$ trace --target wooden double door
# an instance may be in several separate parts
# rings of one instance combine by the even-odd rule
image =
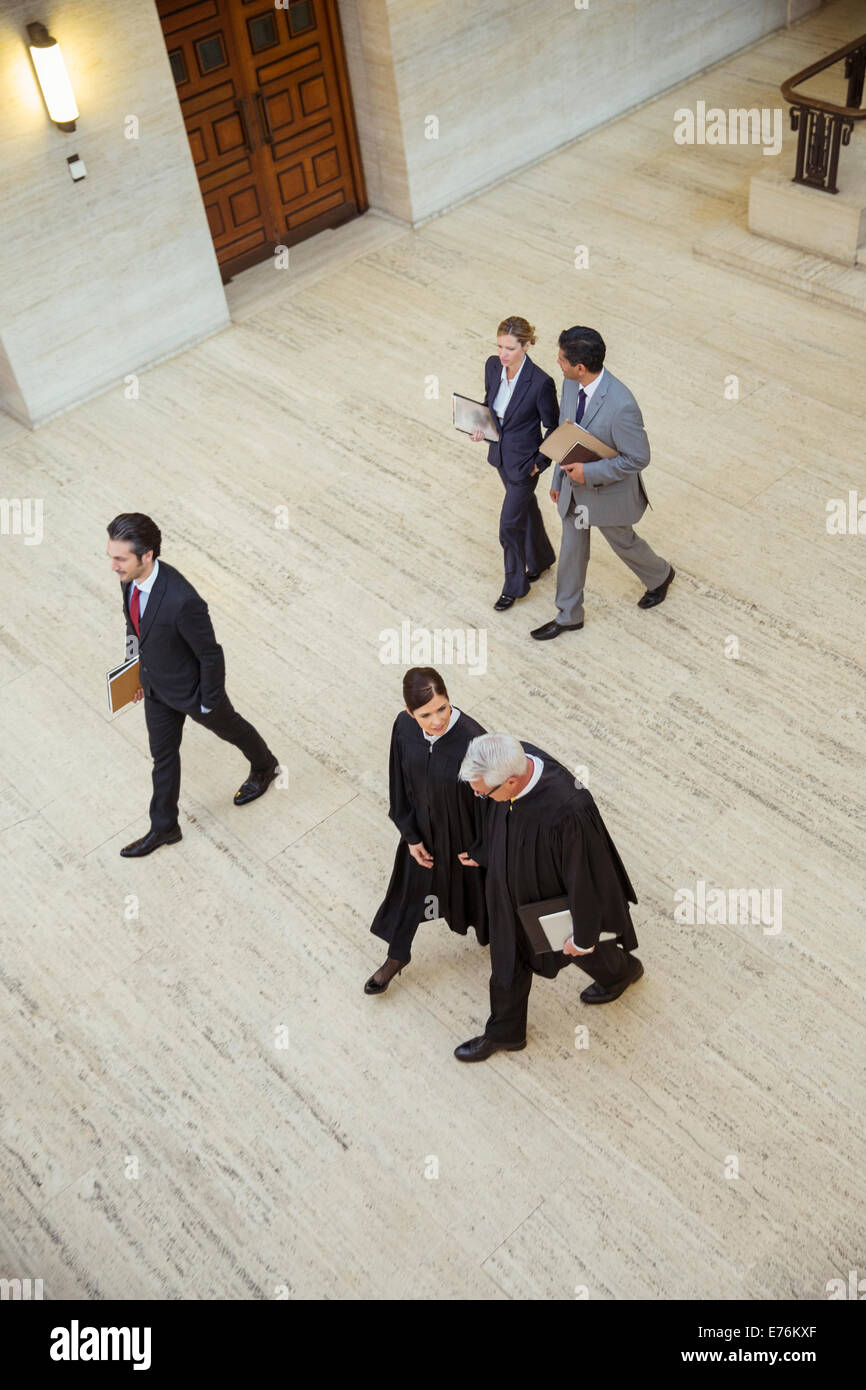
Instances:
[[[280,6],[272,0],[156,0],[170,61],[223,280],[272,254],[275,246],[292,244],[364,211],[366,202],[336,0],[293,0]]]

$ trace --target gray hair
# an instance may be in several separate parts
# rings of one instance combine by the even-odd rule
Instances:
[[[509,734],[488,733],[474,738],[469,744],[459,772],[459,779],[465,782],[482,781],[486,787],[492,788],[513,776],[522,776],[526,769],[526,754],[518,740]]]

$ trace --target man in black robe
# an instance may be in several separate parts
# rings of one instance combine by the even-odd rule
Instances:
[[[557,761],[534,745],[504,735],[485,735],[471,741],[459,774],[483,801],[480,836],[461,860],[466,866],[485,865],[492,972],[490,984],[491,1013],[484,1034],[458,1046],[454,1055],[461,1061],[482,1061],[498,1050],[520,1050],[525,1046],[528,999],[534,973],[553,979],[572,960],[594,980],[579,996],[587,1004],[611,1002],[644,973],[640,961],[630,954],[638,945],[627,904],[637,902],[633,887],[590,793]],[[567,895],[574,933],[562,951],[534,954],[517,909]]]

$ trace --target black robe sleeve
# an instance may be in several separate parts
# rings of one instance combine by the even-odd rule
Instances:
[[[469,852],[477,836],[477,817],[475,805],[479,799],[475,797],[472,787],[467,783],[458,782],[457,791],[457,822],[459,845],[458,853],[466,852],[470,854],[470,858],[476,858]]]
[[[418,844],[422,839],[416,820],[414,807],[411,801],[405,779],[401,754],[398,726],[396,721],[392,731],[389,766],[389,789],[390,797],[389,816],[406,842],[411,845]]]
[[[474,837],[468,849],[469,857],[482,867],[487,867],[489,860],[489,840],[498,804],[483,797],[475,797],[473,792],[474,808]]]
[[[565,886],[574,925],[574,942],[582,951],[596,946],[601,931],[632,932],[627,901],[636,901],[633,890],[617,853],[600,818],[587,810],[581,810],[565,817],[558,828],[557,854],[562,881]]]

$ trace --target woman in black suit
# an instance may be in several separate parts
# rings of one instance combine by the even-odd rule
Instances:
[[[551,461],[538,452],[540,443],[560,422],[555,381],[529,358],[525,348],[536,343],[535,330],[523,317],[506,317],[497,330],[497,355],[489,357],[485,365],[485,403],[491,411],[499,428],[500,440],[489,445],[488,462],[496,467],[505,489],[499,534],[504,553],[505,575],[502,593],[493,608],[503,612],[528,593],[530,585],[554,563],[555,555],[534,494],[540,474]],[[480,430],[470,436],[477,441],[484,437]]]

